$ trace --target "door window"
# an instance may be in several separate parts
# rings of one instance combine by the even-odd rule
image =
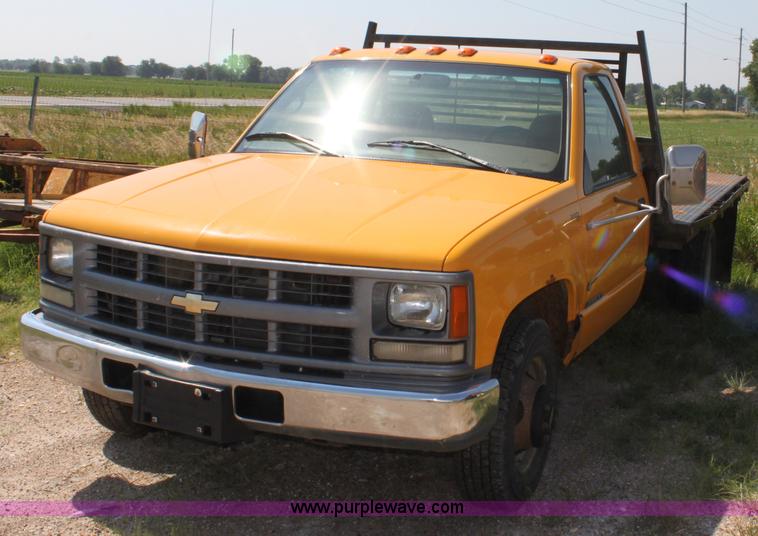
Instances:
[[[627,137],[619,106],[609,80],[604,76],[588,76],[584,81],[585,144],[584,165],[584,192],[588,194],[614,182],[634,176]]]

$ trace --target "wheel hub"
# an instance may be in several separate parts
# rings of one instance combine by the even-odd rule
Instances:
[[[541,447],[545,445],[549,439],[553,426],[555,410],[550,400],[550,395],[546,385],[542,385],[538,390],[535,397],[530,426],[531,432],[531,442],[534,447]]]

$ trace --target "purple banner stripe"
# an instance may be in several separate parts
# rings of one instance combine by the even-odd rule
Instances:
[[[188,517],[272,517],[295,516],[362,517],[393,516],[447,516],[451,515],[474,516],[535,517],[718,517],[729,516],[758,517],[758,501],[548,501],[514,502],[400,501],[95,501],[0,501],[0,516],[34,517],[39,516],[72,517],[156,517],[165,516]]]

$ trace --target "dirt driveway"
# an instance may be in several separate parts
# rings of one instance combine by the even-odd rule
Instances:
[[[227,500],[350,499],[455,499],[459,497],[450,457],[376,449],[339,448],[261,434],[250,444],[221,448],[159,431],[137,440],[118,437],[99,427],[88,414],[78,389],[43,373],[19,357],[17,349],[0,361],[0,498],[32,500]],[[561,381],[562,399],[560,426],[536,499],[684,499],[697,476],[694,464],[675,452],[657,449],[632,455],[618,452],[604,434],[621,415],[611,402],[617,390],[599,374],[600,355],[590,352],[579,364],[564,371]],[[483,518],[408,519],[254,518],[246,519],[102,518],[0,518],[0,534],[100,533],[175,534],[214,532],[232,534],[247,532],[280,533],[321,533],[348,529],[351,533],[380,534],[387,532],[493,534],[734,534],[730,520],[713,518],[687,519],[505,519]]]

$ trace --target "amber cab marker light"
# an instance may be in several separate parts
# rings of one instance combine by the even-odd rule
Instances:
[[[539,61],[540,63],[553,65],[557,63],[558,59],[556,56],[549,54],[542,54],[540,57]]]
[[[410,45],[406,45],[401,47],[395,52],[398,54],[408,54],[416,50],[416,47]]]
[[[473,48],[468,47],[461,49],[457,56],[467,57],[470,57],[475,55],[478,51]]]
[[[445,47],[439,46],[435,46],[431,48],[425,53],[428,55],[439,55],[443,53],[447,50]]]
[[[351,50],[350,48],[346,47],[336,47],[331,50],[329,55],[332,56],[338,55],[347,52]]]
[[[468,296],[468,288],[465,286],[453,286],[450,290],[451,297],[450,310],[450,338],[463,338],[468,336],[469,319]]]

